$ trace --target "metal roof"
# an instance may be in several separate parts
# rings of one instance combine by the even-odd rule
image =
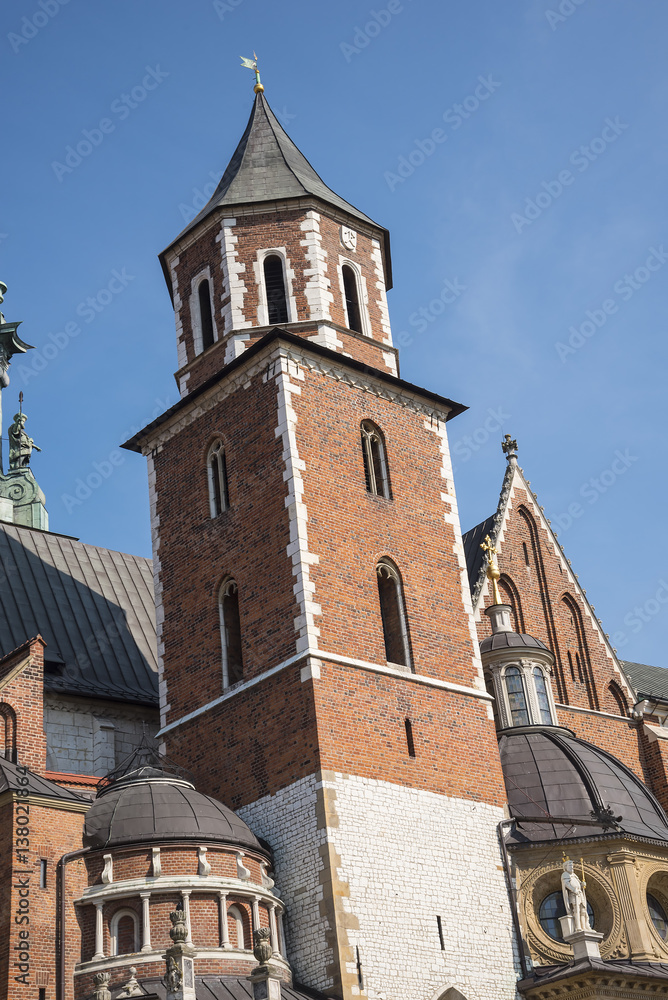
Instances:
[[[27,790],[30,796],[39,796],[77,802],[87,802],[87,799],[64,787],[22,768],[19,774],[20,763],[15,764],[6,759],[0,757],[0,793],[8,791],[16,791],[20,789],[23,793]]]
[[[511,632],[499,632],[486,637],[481,641],[480,646],[481,652],[487,652],[498,649],[507,648],[537,648],[549,651],[547,646],[540,640],[528,634]]]
[[[652,699],[668,700],[668,669],[629,661],[622,661],[622,666],[627,676],[631,681],[638,697],[643,696]]]
[[[157,657],[152,560],[84,544],[71,537],[0,522],[0,656],[4,655],[38,633],[45,641],[45,689],[84,696],[132,701],[157,705]]]
[[[253,988],[247,977],[240,977],[196,976],[195,980],[196,1000],[253,1000]],[[323,993],[298,985],[291,986],[285,983],[281,983],[281,1000],[328,1000]],[[167,1000],[167,990],[160,977],[141,978],[140,984],[144,992],[143,996],[156,997],[160,1000]],[[122,988],[113,991],[114,998],[122,992]]]
[[[481,549],[481,545],[487,535],[492,535],[495,526],[496,512],[463,534],[464,553],[468,572],[469,585],[472,591],[477,580],[481,568],[486,559],[485,552]]]
[[[641,978],[664,980],[668,979],[668,965],[656,962],[636,962],[627,958],[617,959],[588,958],[559,965],[534,967],[530,976],[518,982],[518,989],[523,993],[530,989],[553,984],[563,979],[580,976],[588,972],[601,973],[610,976],[636,979]]]
[[[519,820],[524,816],[534,818],[539,816],[590,821],[610,810],[615,817],[622,817],[613,832],[668,842],[668,818],[655,798],[635,774],[609,753],[578,738],[569,730],[558,727],[523,727],[503,731],[500,735],[499,748],[511,816]],[[601,835],[605,828],[574,824],[571,830],[568,826],[520,822],[508,842],[516,844]]]
[[[392,287],[388,231],[339,196],[326,185],[278,122],[263,94],[259,92],[255,99],[247,126],[215,192],[208,203],[172,243],[177,242],[214,211],[247,204],[281,201],[312,196],[332,206],[379,231],[383,236],[385,247],[387,289]]]

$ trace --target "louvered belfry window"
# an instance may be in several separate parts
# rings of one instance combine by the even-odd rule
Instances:
[[[278,255],[273,254],[266,257],[264,261],[264,274],[269,324],[280,324],[288,322],[288,313],[282,260]]]

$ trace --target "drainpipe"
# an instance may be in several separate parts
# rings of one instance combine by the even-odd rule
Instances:
[[[70,861],[81,857],[90,852],[91,848],[85,848],[62,855],[57,864],[57,891],[56,914],[56,926],[57,930],[56,939],[57,974],[56,981],[56,1000],[65,1000],[65,928],[66,910],[65,887],[65,867]]]

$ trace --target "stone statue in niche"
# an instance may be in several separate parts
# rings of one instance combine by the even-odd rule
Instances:
[[[578,877],[574,870],[574,862],[567,858],[563,863],[563,870],[561,878],[563,898],[567,916],[572,917],[574,930],[578,931],[591,929],[587,909],[587,903],[585,891],[585,883]]]
[[[13,470],[25,468],[29,466],[32,450],[41,450],[28,435],[24,428],[27,417],[26,413],[20,412],[15,414],[13,423],[8,427],[9,453],[9,469]]]

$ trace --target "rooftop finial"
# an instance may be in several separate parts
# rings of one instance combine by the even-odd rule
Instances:
[[[499,605],[503,604],[498,587],[498,581],[501,574],[495,559],[497,549],[495,548],[488,533],[480,547],[488,556],[487,577],[492,583],[493,605]]]
[[[254,92],[257,94],[264,92],[264,88],[261,82],[258,68],[256,52],[254,52],[252,60],[245,57],[241,57],[241,64],[243,68],[251,68],[254,72],[256,81],[254,87]]]
[[[517,458],[517,441],[511,438],[511,434],[506,434],[502,443],[502,449],[509,461],[516,460]]]

